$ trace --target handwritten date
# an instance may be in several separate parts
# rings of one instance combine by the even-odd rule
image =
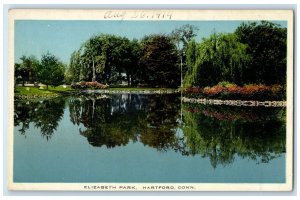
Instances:
[[[132,12],[122,11],[106,11],[104,15],[104,19],[117,19],[121,20],[126,19],[134,19],[157,20],[171,20],[173,15],[173,12],[171,11],[147,11],[136,11]]]

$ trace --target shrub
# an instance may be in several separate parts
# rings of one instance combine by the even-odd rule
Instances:
[[[82,82],[72,84],[71,87],[74,89],[83,89],[87,88],[100,89],[105,89],[109,87],[110,86],[106,85],[100,83],[96,81],[91,82],[81,81]]]

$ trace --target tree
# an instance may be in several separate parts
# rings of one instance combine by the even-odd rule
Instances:
[[[22,63],[16,63],[15,66],[15,76],[18,80],[19,77],[22,81],[22,82],[23,87],[26,81],[32,82],[36,81],[37,77],[36,78],[37,68],[40,62],[35,58],[37,57],[31,56],[27,57],[24,55],[20,58],[21,62]]]
[[[139,76],[139,67],[140,47],[140,43],[138,42],[139,41],[135,39],[131,41],[127,40],[123,40],[124,42],[124,50],[121,57],[122,64],[121,62],[122,70],[123,71],[125,71],[127,78],[128,85],[136,84],[139,80],[137,80]]]
[[[97,74],[102,73],[105,67],[106,62],[105,57],[104,55],[103,57],[103,49],[101,48],[105,47],[105,44],[102,38],[98,36],[94,36],[91,38],[82,45],[81,50],[82,51],[81,58],[80,62],[82,66],[81,79],[81,80],[85,80],[90,79],[95,82],[97,78]]]
[[[176,29],[171,32],[170,36],[175,43],[177,48],[180,59],[181,71],[182,74],[180,75],[183,76],[185,76],[186,72],[190,66],[188,64],[186,59],[187,51],[187,47],[189,42],[197,35],[196,33],[199,29],[195,26],[188,24],[182,26],[181,27]],[[181,85],[182,83],[182,76],[181,79]]]
[[[97,80],[101,82],[112,83],[118,83],[121,79],[121,73],[126,73],[129,86],[132,82],[132,79],[136,78],[136,74],[138,63],[139,48],[139,44],[137,40],[130,41],[130,40],[126,38],[108,34],[101,34],[92,37],[84,43],[81,47],[77,52],[77,54],[73,53],[71,57],[70,71],[69,74],[76,73],[75,77],[79,77],[79,80],[90,80],[94,81]]]
[[[187,65],[191,67],[195,65],[196,61],[197,51],[197,45],[195,40],[194,39],[192,40],[188,43],[186,54]]]
[[[48,52],[47,54],[42,55],[42,57],[40,65],[38,67],[38,80],[43,83],[46,84],[47,90],[49,85],[57,86],[63,83],[64,79],[65,66],[53,55]]]
[[[199,30],[197,27],[189,24],[188,24],[181,26],[182,27],[176,29],[172,31],[171,36],[176,43],[178,43],[178,45],[182,45],[183,52],[187,52],[184,50],[186,50],[188,43],[198,34],[194,33]]]
[[[65,75],[67,82],[71,83],[80,81],[80,74],[82,69],[80,68],[82,67],[81,62],[80,51],[78,50],[79,51],[75,51],[71,54],[70,63],[68,69],[67,71],[66,69],[66,75]]]
[[[159,86],[162,87],[177,87],[180,83],[180,73],[178,63],[177,65],[179,59],[176,48],[170,37],[165,35],[152,35],[144,37],[141,43],[141,58],[140,63],[143,70],[143,74],[145,82],[149,85],[155,87]]]
[[[185,79],[185,86],[193,85],[202,86],[202,87],[214,85],[222,81],[227,81],[232,82],[238,84],[243,84],[244,70],[246,68],[250,58],[246,51],[247,45],[240,43],[237,38],[235,34],[219,34],[214,33],[210,37],[205,39],[195,48],[195,45],[192,41],[188,47],[189,51],[189,62],[194,63],[187,73]],[[196,55],[192,52],[192,51],[196,51]]]
[[[286,84],[286,65],[287,43],[287,29],[280,27],[280,25],[271,22],[265,21],[260,22],[255,22],[243,23],[237,28],[235,32],[238,37],[239,41],[243,43],[248,45],[247,52],[252,58],[250,62],[246,72],[245,81],[249,83],[279,84]]]

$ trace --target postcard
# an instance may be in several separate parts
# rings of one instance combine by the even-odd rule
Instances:
[[[48,9],[10,9],[9,14],[9,100],[8,189],[13,190],[81,191],[291,191],[293,187],[293,62],[294,27],[292,10],[154,10]]]

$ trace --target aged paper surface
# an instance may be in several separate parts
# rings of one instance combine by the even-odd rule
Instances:
[[[9,112],[9,152],[9,176],[8,185],[10,190],[54,190],[58,191],[62,190],[91,191],[288,191],[292,190],[293,176],[293,58],[293,36],[294,30],[293,23],[293,11],[287,10],[79,10],[57,9],[13,9],[9,11],[9,62]],[[71,183],[41,183],[13,182],[14,168],[14,135],[13,133],[14,125],[13,121],[14,117],[14,85],[13,76],[14,72],[15,38],[15,20],[107,20],[115,20],[120,22],[129,20],[136,21],[141,21],[145,20],[154,21],[189,21],[224,21],[229,20],[254,21],[258,20],[287,21],[287,92],[286,115],[286,158],[285,169],[286,179],[285,183],[189,183],[109,183],[102,182],[96,183],[81,183],[77,182]]]

